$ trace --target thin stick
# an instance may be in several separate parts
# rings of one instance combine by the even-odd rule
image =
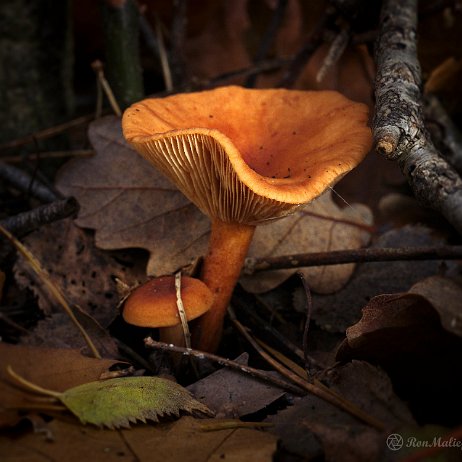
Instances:
[[[59,134],[72,128],[91,122],[94,118],[94,114],[90,114],[92,115],[87,115],[76,118],[69,121],[40,131],[35,132],[29,135],[4,143],[0,145],[0,150],[6,150],[6,149],[19,147],[27,144],[32,143],[37,140],[41,140],[46,139]]]
[[[95,120],[99,119],[100,118],[102,114],[103,102],[103,91],[101,81],[97,73],[96,80],[96,88],[97,92],[96,96],[95,113]]]
[[[93,342],[74,314],[71,307],[66,300],[59,287],[54,284],[45,270],[42,268],[40,263],[32,253],[8,231],[0,225],[0,233],[4,235],[23,256],[48,290],[55,298],[80,332],[95,358],[101,359],[101,356]]]
[[[339,61],[345,50],[351,38],[351,34],[349,26],[346,26],[338,33],[332,42],[330,46],[327,54],[323,62],[316,75],[316,82],[319,83],[324,79],[328,71]]]
[[[90,157],[94,155],[95,151],[91,149],[75,149],[77,150],[55,151],[48,151],[40,153],[40,159],[62,158],[67,157]],[[31,157],[28,155],[15,155],[13,156],[2,156],[1,158],[3,162],[8,163],[19,163],[29,159]]]
[[[424,247],[388,248],[370,248],[342,250],[327,252],[321,252],[262,258],[247,258],[243,270],[244,274],[251,275],[257,272],[271,270],[330,265],[353,263],[394,261],[458,259],[462,259],[462,246],[444,246],[434,247],[426,246]]]
[[[62,393],[56,392],[55,391],[43,388],[29,381],[23,377],[19,375],[12,369],[11,365],[8,365],[6,369],[7,373],[14,379],[19,383],[29,390],[40,394],[52,397],[58,399],[62,396]]]
[[[119,105],[109,84],[104,74],[104,68],[103,63],[99,60],[95,60],[91,65],[96,74],[98,79],[105,94],[114,113],[119,117],[122,115],[122,112]]]
[[[17,236],[22,236],[35,229],[45,224],[48,224],[68,217],[76,213],[79,209],[79,205],[74,197],[70,197],[65,199],[49,203],[35,208],[26,212],[21,213],[17,215],[0,220],[0,225],[9,230]]]
[[[331,393],[329,389],[318,386],[300,378],[298,375],[287,369],[262,350],[245,328],[233,315],[230,309],[230,320],[236,328],[245,338],[271,366],[298,386],[318,397],[334,405],[347,412],[358,419],[382,431],[386,428],[384,423],[372,416],[368,414],[351,402],[335,393]]]
[[[237,362],[209,353],[197,350],[180,347],[170,344],[154,341],[151,337],[147,337],[144,341],[146,347],[156,349],[180,353],[184,355],[191,356],[201,360],[206,359],[231,369],[236,370],[256,378],[272,384],[280,388],[291,392],[292,393],[299,395],[303,393],[301,389],[287,382],[265,372]]]
[[[184,335],[185,345],[186,348],[191,348],[191,335],[189,329],[187,318],[184,307],[181,294],[181,270],[175,274],[175,285],[177,301],[176,302],[177,307]]]
[[[173,89],[173,83],[172,74],[164,41],[162,31],[162,25],[157,15],[155,18],[155,28],[158,46],[158,50],[166,91],[171,92]]]
[[[311,318],[312,312],[312,299],[311,292],[304,276],[301,272],[296,273],[299,277],[302,283],[306,298],[306,317],[303,334],[303,340],[302,342],[303,346],[305,366],[307,373],[313,365],[310,357],[308,354],[308,336]]]
[[[68,408],[62,405],[54,404],[43,404],[29,403],[22,406],[16,406],[8,407],[7,410],[28,411],[33,411],[46,413],[51,412],[62,412],[67,410]]]
[[[215,419],[211,422],[204,423],[199,421],[199,427],[201,431],[217,431],[225,429],[248,428],[263,428],[274,427],[274,423],[266,422],[245,422],[235,419],[226,420],[222,420],[216,421]]]
[[[211,88],[223,83],[224,81],[232,79],[236,77],[245,77],[279,69],[285,66],[291,62],[293,58],[283,58],[279,57],[277,58],[269,59],[259,62],[254,65],[247,67],[230,71],[220,74],[201,84],[201,88]]]
[[[254,337],[255,340],[259,346],[260,346],[270,354],[278,361],[286,367],[305,380],[309,379],[308,378],[307,371],[296,363],[284,355],[279,351],[273,348],[258,338]]]
[[[323,32],[330,17],[330,13],[324,13],[320,19],[315,29],[308,40],[295,56],[281,80],[277,86],[279,87],[290,88],[294,85],[311,57],[323,41]]]

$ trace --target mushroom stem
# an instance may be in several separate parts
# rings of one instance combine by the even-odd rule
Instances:
[[[176,324],[178,325],[172,326],[159,328],[159,341],[166,343],[171,344],[182,347],[186,347],[183,329],[181,324]]]
[[[249,247],[252,240],[255,229],[254,225],[235,223],[227,223],[215,218],[212,222],[211,233],[208,252],[204,260],[201,277],[202,280],[214,294],[214,301],[211,309],[197,320],[193,336],[193,343],[197,349],[211,352],[216,351],[221,337],[223,322],[232,293],[240,274]]]

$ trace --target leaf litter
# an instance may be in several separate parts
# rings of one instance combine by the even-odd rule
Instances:
[[[147,267],[148,274],[170,273],[205,252],[209,233],[209,221],[201,213],[147,163],[127,147],[120,134],[120,120],[110,117],[92,123],[89,135],[97,153],[92,159],[74,159],[63,168],[56,184],[63,194],[76,196],[81,204],[81,212],[75,223],[81,227],[95,229],[95,244],[102,249],[145,248],[151,253]],[[64,289],[74,303],[84,307],[83,314],[94,318],[94,326],[108,327],[116,314],[116,299],[115,275],[125,281],[141,280],[140,273],[119,264],[106,253],[94,248],[88,234],[72,225],[71,220],[65,220],[32,234],[26,241],[48,265],[51,275]],[[283,228],[278,228],[278,223],[266,226],[266,233],[256,240],[256,247],[263,242],[273,247],[263,247],[267,255],[278,248],[285,252],[295,253],[307,251],[326,250],[338,246],[364,246],[370,238],[363,225],[371,224],[371,213],[366,207],[355,205],[343,210],[336,206],[329,195],[324,195],[312,209],[303,210]],[[56,312],[52,302],[40,286],[30,279],[24,264],[18,263],[16,276],[24,287],[31,286],[39,297],[41,307],[49,315],[23,342],[33,345],[46,344],[48,338],[55,339],[60,346],[82,347],[64,331],[70,332],[60,312]],[[256,382],[256,389],[238,385],[243,379],[238,377],[238,383],[228,380],[228,396],[224,395],[218,409],[224,415],[243,415],[258,411],[282,395],[280,391]],[[318,272],[312,269],[314,283],[322,291],[336,290],[349,279],[354,264]],[[135,416],[102,423],[113,425],[156,415],[141,412]],[[271,277],[268,287],[274,287],[290,277],[292,270]],[[67,253],[66,258],[49,259],[49,254],[55,254],[56,244]],[[318,237],[307,243],[303,227]],[[234,405],[229,393],[233,394],[233,388],[244,391],[244,395],[235,396]],[[259,285],[265,284],[265,273],[252,278]],[[85,415],[81,420],[96,423],[103,421]],[[108,356],[115,355],[115,350],[106,350]],[[228,370],[216,372],[226,377]],[[81,275],[68,270],[74,267]],[[98,268],[98,275],[94,274],[93,268]],[[128,170],[133,173],[129,176],[125,175]],[[185,221],[192,226],[184,227]],[[114,163],[114,152],[118,159]]]
[[[82,212],[76,222],[79,226],[95,229],[96,244],[102,249],[113,249],[139,247],[149,251],[148,272],[172,272],[205,252],[209,229],[208,220],[161,177],[156,178],[156,172],[126,146],[120,135],[119,121],[114,118],[106,118],[94,123],[91,128],[92,138],[97,154],[91,160],[74,159],[62,169],[58,184],[64,194],[75,194],[81,202]],[[263,230],[261,237],[255,239],[256,253],[251,248],[251,256],[261,256],[362,247],[368,243],[371,234],[366,228],[373,222],[369,208],[357,204],[341,209],[335,205],[329,193],[293,216],[258,229]],[[100,268],[100,262],[92,259],[94,254],[102,258],[104,271],[99,275],[110,288],[98,286],[102,279],[97,280],[93,289],[79,293],[87,284],[88,274],[72,278],[69,284],[65,266],[57,271],[58,260],[50,265],[52,275],[58,274],[64,287],[72,293],[75,285],[75,299],[107,327],[117,313],[116,307],[117,289],[112,276],[117,273],[125,282],[143,279],[145,272],[118,265],[108,254],[93,247],[88,233],[78,229],[67,220],[59,226],[68,226],[68,231],[63,233],[58,226],[47,238],[35,236],[37,242],[49,241],[40,251],[43,259],[47,260],[54,240],[69,233],[75,267]],[[308,446],[297,441],[295,451],[305,455],[322,451],[334,460],[340,453],[340,448],[346,444],[354,456],[367,458],[378,453],[383,438],[369,428],[360,431],[350,441],[344,428],[325,423],[323,419],[313,420],[295,420],[296,424],[305,436]],[[272,402],[271,392],[267,397],[257,386],[254,391],[233,382],[224,369],[218,372],[227,383],[221,395],[216,392],[215,401],[208,399],[220,381],[213,376],[209,379],[210,389],[204,394],[205,398],[220,415],[241,416],[260,410]],[[354,270],[354,264],[330,268],[313,268],[304,273],[308,282],[319,293],[318,297],[337,297],[336,293],[328,295],[332,291],[351,291],[353,301],[358,295],[347,282]],[[265,291],[278,286],[290,277],[294,269],[274,276],[267,273],[243,280],[248,290]],[[47,328],[37,327],[35,334],[42,338],[50,337],[50,332],[57,333],[54,337],[61,338],[59,316],[45,300],[45,296],[40,295],[41,304],[51,315],[46,321]],[[277,430],[277,434],[289,451],[298,434],[293,427],[290,436]],[[439,265],[430,262],[427,271],[414,273],[408,279],[416,282],[424,275],[433,275]],[[124,172],[130,165],[142,179],[135,184]],[[122,158],[119,171],[113,160],[114,153],[119,151]],[[397,244],[403,245],[402,234],[408,231],[398,231]],[[365,446],[362,453],[356,454],[353,449],[359,445]],[[130,422],[126,420],[107,421],[110,425]],[[255,432],[254,438],[265,438],[267,433]],[[91,297],[94,289],[97,303],[93,307]],[[355,318],[349,318],[344,324],[347,328]],[[18,267],[18,280],[22,275],[24,268]],[[103,422],[91,418],[83,417],[85,421]],[[244,393],[236,395],[234,385]],[[193,225],[184,228],[185,219]],[[414,242],[415,235],[411,233],[408,240]],[[88,260],[77,260],[82,253]],[[335,413],[346,416],[343,412],[335,408]],[[405,285],[405,280],[401,277],[398,284]],[[329,332],[328,324],[319,324]],[[361,403],[368,412],[369,403]],[[141,410],[138,415],[142,419],[146,417]],[[274,436],[270,445],[274,453]],[[82,236],[86,236],[82,252]],[[349,371],[353,379],[358,373]],[[104,172],[97,177],[91,173]],[[73,340],[66,345],[76,346]],[[260,394],[260,400],[251,397]],[[29,285],[26,278],[23,286]],[[300,401],[295,399],[295,408]]]
[[[203,254],[207,245],[209,229],[208,219],[173,185],[127,145],[122,135],[120,119],[110,116],[92,123],[89,130],[89,138],[97,154],[89,159],[74,159],[67,163],[58,175],[56,186],[64,194],[76,197],[81,207],[76,223],[82,227],[95,229],[95,243],[101,249],[144,248],[150,252],[150,257],[147,267],[147,275],[160,275],[173,273],[176,269],[189,264],[192,259]]]
[[[263,409],[271,404],[283,396],[285,392],[279,388],[252,377],[232,370],[227,368],[222,368],[188,386],[187,389],[193,393],[197,400],[205,404],[216,413],[217,417],[224,418],[235,418],[254,413]],[[246,353],[242,353],[235,361],[246,365],[250,356]],[[275,371],[270,374],[278,375]]]
[[[255,460],[262,462],[271,462],[277,446],[277,438],[271,434],[251,429],[218,429],[214,431],[203,431],[201,425],[193,418],[185,416],[174,422],[167,422],[153,426],[140,424],[134,429],[114,431],[92,427],[83,427],[71,422],[55,419],[48,424],[51,440],[40,434],[30,432],[22,437],[20,443],[0,434],[0,459],[5,462],[24,460],[34,462],[42,461],[44,456],[51,460],[74,462],[85,460],[103,460],[109,462],[122,462],[163,460],[170,462],[217,462],[224,460],[235,462]],[[216,421],[210,421],[211,425]]]

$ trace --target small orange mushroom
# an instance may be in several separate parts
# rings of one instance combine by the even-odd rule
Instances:
[[[137,326],[159,328],[160,340],[166,343],[170,343],[180,346],[184,346],[184,340],[179,311],[177,305],[177,296],[174,276],[163,276],[151,280],[135,289],[124,302],[123,317],[126,322]],[[213,301],[213,294],[207,286],[200,280],[188,277],[181,276],[181,298],[187,321],[192,320],[202,315],[211,308]]]
[[[356,103],[333,91],[312,92],[279,89],[259,90],[230,86],[207,91],[144,100],[135,104],[125,111],[122,122],[125,138],[143,156],[175,183],[184,194],[212,219],[212,229],[208,253],[204,260],[201,278],[214,294],[214,306],[198,320],[198,331],[194,333],[193,341],[199,349],[214,351],[218,345],[224,316],[254,232],[256,225],[294,212],[299,205],[311,201],[358,164],[365,156],[371,147],[371,130],[367,127],[368,109],[364,104]]]

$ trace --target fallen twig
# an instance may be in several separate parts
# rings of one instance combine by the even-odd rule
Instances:
[[[421,89],[421,71],[417,56],[416,36],[417,18],[417,0],[407,0],[400,2],[385,0],[382,7],[381,18],[381,28],[376,50],[377,71],[375,92],[377,101],[374,122],[374,139],[376,151],[391,160],[396,160],[409,183],[417,199],[424,204],[440,212],[458,232],[462,234],[462,180],[455,170],[441,157],[432,143],[423,122],[423,114]]]
[[[156,15],[155,22],[155,27],[158,46],[159,57],[166,90],[168,92],[173,92],[173,85],[172,74],[169,62],[168,55],[163,37],[162,29],[162,25],[158,17]]]
[[[214,87],[236,77],[242,77],[242,78],[253,75],[257,75],[261,73],[277,70],[291,63],[293,58],[289,58],[277,57],[279,58],[268,59],[257,63],[251,66],[226,72],[218,75],[207,81],[200,83],[199,86],[204,89]]]
[[[111,87],[104,74],[104,68],[103,63],[99,60],[94,60],[91,65],[92,68],[96,74],[98,82],[98,88],[102,88],[107,98],[112,109],[116,116],[121,117],[122,112],[118,103],[115,97]],[[96,113],[96,117],[99,117],[102,111],[101,104],[101,98],[98,98]]]
[[[17,236],[22,236],[39,227],[68,217],[76,213],[79,209],[79,205],[75,198],[71,197],[57,201],[38,207],[26,212],[4,219],[0,221],[1,226],[2,226]]]
[[[46,139],[57,135],[72,128],[89,123],[94,119],[94,114],[90,114],[92,115],[87,115],[76,118],[64,123],[39,131],[33,133],[24,137],[23,137],[9,141],[0,145],[0,151],[3,150],[19,147],[40,140]]]
[[[281,269],[290,269],[294,268],[354,263],[396,261],[423,260],[458,259],[462,259],[462,246],[440,246],[438,247],[419,247],[397,248],[369,248],[355,249],[299,254],[275,257],[257,258],[247,258],[243,268],[243,273],[247,275],[251,275],[257,272]]]
[[[95,155],[95,151],[91,149],[77,149],[73,150],[51,151],[40,152],[39,156],[40,160],[47,159],[61,158],[70,157],[91,157]],[[18,163],[29,160],[32,157],[37,157],[36,153],[32,155],[28,154],[23,155],[1,156],[2,162],[13,163]]]
[[[345,399],[335,392],[331,392],[329,388],[311,383],[303,379],[293,372],[285,367],[264,351],[247,331],[245,327],[236,319],[231,310],[228,313],[233,324],[236,328],[260,355],[266,361],[276,370],[281,374],[286,377],[298,386],[311,393],[319,398],[336,406],[353,416],[379,430],[384,430],[386,427],[384,423],[372,416],[368,414],[353,403]]]
[[[244,373],[261,380],[271,383],[279,388],[284,389],[298,395],[304,393],[301,389],[264,371],[256,369],[246,365],[209,353],[193,349],[180,347],[170,344],[155,341],[150,337],[146,337],[144,341],[146,347],[156,349],[180,353],[187,356],[192,356],[201,360],[206,359],[224,366]]]
[[[313,365],[311,358],[308,354],[308,336],[310,325],[312,313],[312,307],[313,307],[311,291],[305,278],[302,272],[298,272],[297,275],[300,279],[302,283],[303,289],[305,293],[305,300],[306,298],[305,306],[306,316],[303,333],[303,341],[302,341],[304,356],[305,368],[307,373],[311,372]]]

